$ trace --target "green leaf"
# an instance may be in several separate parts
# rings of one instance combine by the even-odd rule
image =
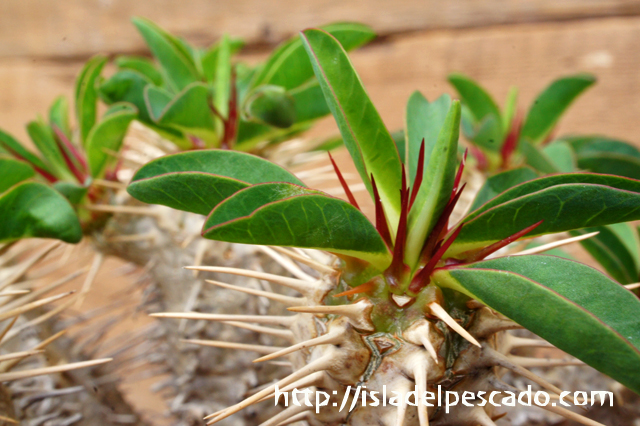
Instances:
[[[317,81],[311,81],[287,92],[288,96],[292,96],[295,110],[296,123],[285,129],[278,128],[269,125],[246,121],[241,119],[238,126],[237,140],[234,149],[244,151],[248,151],[252,149],[261,142],[267,141],[276,142],[289,139],[299,133],[308,130],[314,121],[329,114],[330,110],[326,102],[321,88]]]
[[[561,78],[551,83],[537,98],[532,105],[524,122],[520,137],[534,145],[538,145],[544,141],[569,105],[586,89],[590,86],[595,83],[596,79],[592,75],[584,74],[577,74],[577,75]]]
[[[100,94],[103,100],[109,105],[122,102],[127,102],[133,104],[138,110],[140,115],[139,119],[146,123],[152,121],[147,105],[145,101],[144,92],[147,87],[154,87],[149,79],[142,74],[136,71],[127,69],[127,70],[118,71],[100,86]]]
[[[73,205],[79,204],[88,192],[89,187],[87,186],[80,185],[70,182],[63,181],[59,181],[53,184],[53,188],[61,194]]]
[[[190,84],[200,80],[197,69],[189,51],[187,50],[182,42],[162,29],[151,21],[144,18],[137,17],[132,19],[134,24],[159,62],[164,72],[168,83],[172,90],[176,92],[180,91]]]
[[[95,178],[102,176],[107,165],[114,157],[108,152],[119,152],[130,123],[137,117],[137,111],[133,105],[124,103],[126,104],[114,104],[106,114],[104,119],[94,127],[88,136],[87,141],[87,159],[91,176]]]
[[[34,176],[35,172],[29,164],[23,161],[17,160],[5,155],[0,155],[0,194],[1,194],[16,184]]]
[[[402,157],[404,163],[408,165],[408,175],[412,186],[415,181],[419,159],[419,154],[423,138],[425,143],[425,165],[429,164],[429,160],[434,149],[438,141],[438,138],[451,106],[451,99],[449,95],[443,95],[431,103],[419,92],[415,91],[408,100],[405,119],[406,143],[407,147],[405,150],[407,157]]]
[[[453,101],[449,109],[435,144],[431,147],[431,151],[425,150],[425,165],[423,175],[423,179],[408,217],[408,228],[405,255],[405,263],[412,268],[416,265],[426,239],[451,197],[457,165],[457,146],[459,134],[461,109],[459,101]]]
[[[144,89],[144,97],[146,108],[152,120],[156,122],[159,120],[164,110],[172,100],[172,95],[168,92],[158,87],[150,85],[147,85]]]
[[[571,236],[576,236],[598,231],[598,235],[589,238],[580,242],[589,254],[616,280],[622,284],[629,284],[637,282],[639,278],[638,274],[639,270],[638,241],[638,237],[633,228],[629,224],[623,223],[618,224],[596,227],[587,228],[570,232]]]
[[[14,157],[20,160],[24,160],[36,167],[46,172],[51,173],[48,166],[37,156],[30,151],[26,149],[23,145],[10,135],[0,130],[0,148],[2,148],[13,157]]]
[[[237,191],[252,184],[276,181],[305,186],[302,182],[289,172],[275,164],[256,156],[240,152],[224,150],[200,150],[161,157],[148,163],[138,170],[127,190],[136,199],[151,204],[159,204],[182,210],[206,215],[219,203]]]
[[[473,141],[487,148],[497,151],[499,150],[504,139],[503,127],[501,115],[499,108],[491,96],[473,80],[461,74],[454,73],[448,76],[449,82],[453,85],[458,92],[462,101],[469,109],[482,132],[477,131]]]
[[[226,118],[229,116],[229,102],[231,94],[232,75],[231,53],[228,35],[225,34],[220,42],[218,51],[214,85],[215,88],[213,100],[215,107],[222,116]],[[222,129],[222,123],[218,121],[219,133]]]
[[[252,186],[238,192],[220,204],[211,213],[207,220],[203,234],[206,238],[224,241],[249,244],[261,244],[319,249],[355,257],[365,260],[382,269],[390,264],[390,254],[384,242],[372,224],[360,211],[347,202],[316,191],[285,183],[268,183]]]
[[[67,99],[63,96],[58,96],[54,101],[51,106],[49,110],[49,125],[53,128],[54,126],[61,130],[70,140],[72,132],[71,131],[69,115],[69,105]]]
[[[214,120],[209,108],[209,104],[210,92],[208,86],[203,83],[194,83],[184,88],[166,107],[156,121],[159,126],[168,126],[184,132],[192,134],[202,139],[207,143],[212,144],[217,141],[217,137]]]
[[[75,96],[76,118],[82,144],[85,145],[87,136],[94,125],[96,121],[98,93],[96,83],[107,60],[106,56],[98,55],[90,59],[85,65],[77,79],[75,90]]]
[[[42,121],[30,121],[27,126],[27,131],[31,139],[40,152],[51,169],[58,178],[68,178],[73,179],[73,175],[69,170],[67,164],[58,144],[56,143],[54,134],[50,127]]]
[[[575,153],[569,144],[563,141],[555,141],[545,146],[542,150],[554,165],[556,169],[563,173],[573,172],[577,170],[577,162]]]
[[[252,87],[267,84],[280,86],[286,89],[292,89],[305,83],[313,77],[314,73],[302,42],[300,38],[296,37],[286,41],[277,48],[269,58],[262,69],[255,77],[252,83]],[[370,27],[355,23],[333,23],[319,28],[332,35],[338,40],[345,50],[350,51],[365,44],[374,38],[375,34]]]
[[[449,250],[448,255],[453,256],[482,247],[503,239],[541,220],[542,224],[529,233],[527,237],[552,233],[563,232],[591,226],[599,226],[640,219],[640,181],[607,175],[575,173],[545,177],[526,182],[509,189],[482,206],[464,219],[464,227]]]
[[[373,198],[373,193],[370,177],[371,173],[375,179],[388,221],[394,231],[400,215],[401,162],[394,142],[378,113],[367,94],[345,51],[336,39],[326,32],[314,28],[303,32],[301,36],[306,49],[330,109],[339,127],[347,148],[365,185]]]
[[[244,109],[244,113],[247,120],[251,120],[281,128],[287,128],[294,124],[296,120],[295,101],[292,96],[287,93],[284,88],[270,85],[263,85],[258,87],[249,94],[245,102]]]
[[[134,70],[148,78],[155,86],[163,86],[163,81],[162,74],[156,68],[152,61],[146,58],[137,56],[120,56],[114,61],[120,70],[127,69]]]
[[[287,93],[293,100],[295,123],[304,123],[321,118],[327,115],[331,112],[324,97],[320,84],[316,81],[311,81],[287,92]]]
[[[207,49],[201,56],[201,66],[205,77],[209,83],[215,82],[215,76],[217,65],[217,61],[221,43],[220,42]],[[228,38],[229,50],[232,55],[241,50],[245,43],[242,39],[234,38]]]
[[[505,139],[511,129],[512,124],[516,113],[517,108],[518,94],[518,88],[514,86],[509,89],[502,117],[503,133]]]
[[[23,238],[35,237],[42,238],[53,238],[72,243],[78,243],[82,237],[82,230],[78,218],[71,206],[66,199],[52,188],[40,183],[26,182],[15,187],[0,197],[0,242],[9,242]]]
[[[595,270],[579,263],[550,256],[511,256],[472,264],[468,266],[435,271],[433,278],[437,284],[462,292],[506,316],[559,348],[585,362],[635,391],[640,393],[640,373],[637,367],[640,362],[640,329],[637,325],[640,302],[635,295]]]
[[[559,172],[556,165],[548,155],[538,147],[525,140],[521,139],[518,144],[518,148],[525,157],[527,164],[537,170],[545,174],[551,174]]]
[[[635,179],[640,179],[640,151],[636,147],[629,143],[600,136],[585,136],[581,137],[572,137],[563,139],[572,146],[576,154],[577,164],[579,168],[597,173],[610,174],[627,177]]]
[[[470,209],[472,212],[501,193],[517,185],[537,178],[539,176],[535,171],[528,167],[521,167],[496,174],[488,178],[481,188],[478,192],[474,200]]]

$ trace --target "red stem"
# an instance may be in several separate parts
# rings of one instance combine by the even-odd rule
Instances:
[[[392,244],[390,232],[386,218],[385,212],[380,199],[376,184],[373,175],[371,175],[371,179],[374,196],[375,211],[376,221],[376,228],[378,232],[381,236],[383,240],[389,248],[392,247]]]

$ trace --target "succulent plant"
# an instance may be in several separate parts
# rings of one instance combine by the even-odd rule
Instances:
[[[77,77],[73,113],[66,98],[60,97],[53,102],[46,120],[39,118],[28,124],[27,129],[35,152],[9,134],[0,131],[0,263],[4,268],[0,277],[0,321],[11,322],[6,315],[22,314],[13,330],[6,329],[12,339],[35,321],[44,340],[48,330],[64,328],[54,314],[83,298],[100,272],[106,256],[113,255],[146,266],[160,258],[172,258],[175,252],[188,253],[181,245],[192,237],[191,218],[171,212],[165,217],[124,194],[123,184],[140,165],[162,153],[196,149],[208,146],[223,146],[267,156],[279,152],[278,160],[287,163],[306,161],[302,156],[309,151],[331,149],[331,144],[296,142],[295,150],[287,147],[292,138],[311,127],[316,120],[330,113],[298,37],[286,41],[264,62],[249,67],[232,56],[242,47],[241,41],[226,37],[208,49],[199,49],[168,33],[146,19],[136,18],[134,23],[149,46],[155,60],[134,56],[116,57],[117,73],[105,79],[101,77],[108,58],[99,54],[88,61]],[[175,374],[178,392],[189,393],[191,405],[197,406],[197,397],[189,390],[196,385],[205,392],[217,384],[211,379],[206,385],[190,383],[181,367],[196,361],[199,355],[192,350],[189,354],[161,354],[163,367]],[[36,312],[33,320],[24,317],[60,298],[47,298],[34,302],[34,296],[22,294],[28,289],[51,289],[87,273],[82,289],[50,312]],[[40,250],[34,242],[20,242],[32,238],[50,238],[73,244],[83,241],[88,242],[93,261],[59,281],[57,272],[76,257],[71,247],[62,248],[60,243],[49,243]],[[325,27],[353,49],[366,43],[375,36],[368,26],[352,23],[336,23]],[[44,359],[36,370],[42,373],[104,363],[86,361],[87,355],[66,350],[74,345],[68,339],[58,339],[48,351],[66,353],[58,362],[80,360],[80,365],[71,361],[67,367],[47,370]],[[85,421],[89,423],[107,407],[117,407],[117,414],[128,415],[131,411],[120,397],[111,395],[101,386],[98,404],[83,408]],[[156,330],[148,335],[161,335],[154,343],[139,339],[128,351],[138,350],[138,345],[158,344],[161,339],[171,340],[172,330]],[[160,296],[162,306],[183,305],[181,297],[165,293]],[[199,245],[197,250],[189,251],[187,265],[200,255],[206,258],[213,249]],[[166,262],[146,270],[157,285]],[[25,353],[32,348],[32,340],[23,339],[11,352]],[[117,361],[100,371],[115,374],[128,360],[120,355],[124,362]],[[20,375],[4,376],[13,363],[0,366],[0,378],[28,376],[26,370]],[[71,382],[71,387],[92,389],[88,372],[86,381]],[[166,245],[147,249],[152,238],[170,242]],[[99,323],[83,325],[85,330],[104,332]],[[198,286],[201,281],[189,273],[186,285]],[[141,245],[146,249],[143,256],[131,256]],[[106,112],[99,117],[100,100],[107,104]],[[29,413],[18,410],[15,418],[29,418]],[[47,386],[62,387],[61,381],[54,378]],[[189,424],[192,415],[181,411],[180,416]],[[32,278],[40,275],[44,270],[49,273],[34,283]],[[46,264],[55,256],[59,256],[54,267]],[[45,399],[44,404],[56,412],[56,406]],[[112,345],[106,352],[124,353]],[[0,384],[0,394],[11,397]],[[67,421],[66,413],[57,420]],[[71,413],[72,420],[82,413]],[[4,345],[2,357],[10,346]]]
[[[294,277],[216,266],[196,266],[191,269],[262,279],[294,290],[298,296],[252,290],[212,281],[216,285],[283,302],[294,316],[221,315],[198,312],[158,313],[158,317],[220,321],[289,339],[291,346],[284,348],[215,341],[195,342],[206,345],[252,350],[267,354],[256,362],[288,355],[294,372],[241,402],[206,417],[211,425],[273,395],[276,389],[311,388],[313,392],[326,391],[357,406],[350,413],[329,405],[316,412],[305,406],[291,406],[262,425],[286,424],[305,417],[311,424],[390,425],[493,425],[498,416],[491,405],[458,406],[450,412],[417,399],[415,406],[384,407],[357,403],[356,385],[383,394],[383,385],[403,395],[415,389],[420,393],[439,389],[519,395],[523,391],[500,381],[500,367],[526,378],[557,397],[563,391],[524,367],[538,365],[562,365],[558,362],[514,357],[509,353],[517,347],[554,345],[639,393],[640,389],[638,317],[640,302],[628,289],[588,266],[563,258],[536,254],[551,248],[544,246],[518,253],[506,248],[510,243],[531,237],[640,219],[640,181],[618,176],[580,172],[491,182],[491,187],[480,191],[465,217],[455,224],[448,220],[464,188],[457,152],[461,109],[460,103],[445,96],[431,103],[416,93],[407,104],[405,142],[397,146],[373,105],[340,42],[323,30],[309,29],[300,35],[326,100],[376,210],[373,223],[363,214],[336,166],[336,172],[349,201],[338,199],[305,186],[296,176],[274,164],[249,154],[224,150],[203,150],[160,157],[139,169],[127,191],[139,200],[206,215],[202,236],[214,240],[267,246]],[[542,407],[589,426],[599,424],[559,405]],[[505,331],[524,327],[545,340],[521,339]],[[548,119],[531,124],[531,132],[542,138],[549,132]]]

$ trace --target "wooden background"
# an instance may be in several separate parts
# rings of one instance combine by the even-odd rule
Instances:
[[[212,43],[225,32],[248,40],[246,59],[252,61],[263,57],[278,42],[304,28],[338,20],[355,20],[371,25],[381,35],[376,42],[352,55],[355,65],[388,126],[393,129],[401,127],[405,101],[413,90],[419,89],[430,99],[451,90],[446,81],[447,74],[453,71],[464,72],[477,79],[491,91],[502,105],[511,84],[521,88],[521,108],[527,108],[535,95],[553,79],[561,75],[585,71],[596,74],[600,82],[577,101],[560,125],[560,132],[602,133],[640,143],[640,0],[302,0],[0,0],[0,127],[25,141],[24,125],[38,114],[45,114],[51,101],[59,94],[72,95],[74,77],[92,54],[148,53],[129,19],[136,15],[148,17],[168,30],[202,46]],[[124,383],[125,390],[138,408],[158,413],[163,411],[162,402],[148,392],[149,383]],[[95,306],[113,290],[114,279],[106,275],[96,282],[86,306]],[[322,123],[320,133],[335,133],[335,124],[329,118]],[[121,263],[111,259],[109,269],[115,269]]]
[[[521,108],[526,108],[536,93],[558,75],[583,71],[595,73],[599,83],[579,100],[561,124],[560,130],[602,133],[640,143],[640,34],[640,0],[393,0],[308,0],[304,1],[222,0],[1,0],[0,5],[0,127],[22,138],[25,134],[24,124],[38,114],[44,114],[53,96],[72,93],[73,79],[86,59],[96,53],[147,53],[141,39],[130,23],[130,17],[136,15],[149,17],[170,31],[203,46],[215,41],[224,31],[248,40],[249,60],[261,57],[279,41],[303,28],[337,20],[355,20],[370,24],[382,36],[374,44],[353,54],[355,64],[387,124],[393,128],[401,126],[405,100],[413,90],[420,89],[429,99],[450,90],[445,76],[452,71],[462,71],[481,81],[502,103],[510,84],[521,87]],[[333,124],[323,126],[331,132]]]

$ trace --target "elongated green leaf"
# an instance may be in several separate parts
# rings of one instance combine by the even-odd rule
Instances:
[[[316,81],[311,81],[287,92],[293,99],[295,123],[304,123],[321,118],[327,115],[331,112],[324,97],[320,84]]]
[[[294,124],[296,120],[295,112],[295,101],[292,96],[287,93],[284,88],[270,85],[263,85],[258,87],[249,94],[245,102],[244,113],[247,119],[274,126],[280,128],[287,128]]]
[[[77,216],[67,200],[53,189],[43,184],[32,182],[26,182],[15,187],[0,197],[0,242],[8,242],[24,238],[34,237],[59,239],[66,242],[73,243],[79,242],[82,237],[82,230]]]
[[[128,69],[136,71],[145,76],[156,86],[162,86],[163,80],[161,73],[156,68],[152,61],[144,57],[132,56],[119,56],[115,61],[119,69]]]
[[[203,235],[207,236],[207,232],[210,228],[224,224],[231,221],[251,215],[258,209],[268,204],[287,199],[291,197],[302,195],[326,195],[323,192],[288,183],[278,182],[271,183],[262,183],[243,188],[217,205],[209,214],[203,226]]]
[[[422,183],[408,217],[408,233],[405,253],[405,263],[412,268],[416,265],[426,238],[439,218],[442,211],[451,197],[457,164],[457,147],[460,124],[460,101],[453,101],[439,132],[437,141],[428,154],[424,152],[426,157]]]
[[[111,108],[111,112],[107,112],[104,119],[93,128],[88,137],[87,142],[87,159],[91,176],[95,178],[102,176],[109,160],[113,160],[113,155],[109,152],[119,152],[130,123],[137,117],[137,111],[133,105],[129,104],[114,104]]]
[[[16,184],[34,176],[35,172],[31,166],[26,162],[14,159],[6,155],[0,155],[0,194],[1,194]]]
[[[586,136],[582,137],[574,137],[562,139],[570,144],[576,153],[577,161],[577,166],[582,169],[598,173],[612,174],[636,179],[640,179],[640,151],[636,147],[629,143],[600,136]]]
[[[287,182],[304,186],[301,181],[281,167],[259,157],[244,153],[222,150],[203,150],[181,153],[167,156],[151,161],[138,170],[127,190],[135,199],[152,204],[161,204],[177,209],[206,215],[220,202],[235,192],[252,184],[268,182]]]
[[[79,204],[88,192],[89,187],[84,185],[79,185],[72,182],[63,181],[59,181],[53,184],[53,188],[61,194],[73,205]]]
[[[460,291],[496,310],[558,347],[634,390],[640,393],[640,372],[637,367],[640,362],[640,329],[638,325],[638,314],[640,310],[640,301],[630,292],[592,268],[579,263],[551,256],[514,256],[475,263],[465,267],[437,271],[433,277],[437,284]]]
[[[577,162],[575,153],[569,144],[563,141],[555,141],[543,147],[542,151],[554,165],[556,169],[563,173],[569,173],[577,170]]]
[[[522,167],[503,172],[489,177],[479,191],[472,204],[470,211],[473,211],[503,192],[517,185],[537,178],[538,174],[532,169],[528,167]]]
[[[85,65],[76,81],[75,96],[76,119],[80,134],[80,138],[84,146],[87,137],[96,120],[98,94],[96,84],[103,68],[107,60],[106,56],[98,55],[90,59]]]
[[[214,100],[214,105],[220,114],[224,117],[228,117],[229,113],[229,102],[231,91],[231,71],[232,67],[231,62],[231,54],[228,35],[225,34],[220,42],[218,51],[214,85],[215,85]],[[220,121],[217,126],[223,126]]]
[[[606,271],[612,277],[622,284],[629,284],[638,282],[639,278],[638,274],[639,270],[638,260],[638,238],[632,227],[629,224],[623,223],[618,224],[596,227],[587,228],[569,232],[574,236],[582,235],[593,232],[600,232],[595,236],[582,241],[581,244]]]
[[[528,165],[541,172],[546,174],[550,174],[559,172],[556,165],[549,156],[538,147],[525,140],[520,139],[518,146],[521,153],[525,156],[526,162]]]
[[[408,174],[411,184],[415,181],[419,159],[420,149],[423,139],[425,143],[425,164],[428,164],[432,153],[438,141],[438,138],[451,106],[451,99],[449,95],[443,95],[431,103],[419,92],[415,91],[408,100],[405,118],[406,144],[405,152],[407,157],[402,157],[404,163],[408,165]]]
[[[163,112],[167,106],[172,100],[172,95],[168,92],[158,87],[150,85],[147,85],[144,89],[144,97],[146,108],[152,120],[156,122],[159,120]]]
[[[506,137],[510,130],[512,125],[516,114],[518,97],[518,87],[512,86],[509,91],[507,97],[502,117],[503,135]]]
[[[146,87],[155,87],[147,77],[135,70],[125,69],[116,73],[101,85],[99,89],[102,99],[109,105],[122,102],[127,102],[133,104],[139,111],[139,119],[144,122],[153,122],[145,102],[144,92]]]
[[[169,126],[177,129],[181,131],[195,135],[201,138],[206,142],[213,144],[217,139],[215,123],[208,105],[210,93],[209,89],[204,83],[194,83],[184,88],[165,108],[156,123],[162,126]]]
[[[206,238],[224,241],[251,244],[263,244],[321,249],[340,254],[344,254],[365,260],[382,269],[390,264],[390,254],[378,232],[364,215],[349,203],[329,196],[318,191],[313,191],[286,183],[268,183],[254,186],[239,191],[216,207],[207,219],[203,233]]]
[[[400,214],[401,162],[393,140],[368,96],[344,49],[340,45],[338,41],[329,34],[321,30],[311,29],[303,32],[301,37],[329,106],[339,127],[347,148],[365,185],[373,197],[370,173],[374,177],[379,191],[380,197],[392,229],[395,229]]]
[[[137,17],[132,20],[152,52],[159,62],[163,69],[169,85],[173,90],[177,92],[185,88],[186,86],[199,80],[198,72],[190,53],[181,42],[149,20]]]
[[[579,74],[572,76],[565,77],[554,81],[537,97],[530,109],[524,122],[521,134],[521,138],[535,145],[542,143],[549,134],[561,116],[571,103],[586,89],[590,86],[595,83],[596,79],[592,75],[584,74]]]
[[[478,124],[478,128],[483,128],[482,132],[476,131],[477,135],[472,139],[485,147],[496,151],[500,149],[504,137],[502,120],[500,111],[497,105],[491,96],[473,80],[461,74],[454,73],[449,75],[448,79],[458,92],[463,103],[467,106]]]
[[[220,48],[220,41],[202,53],[201,58],[201,66],[205,77],[209,83],[215,82],[215,75],[217,67],[217,61]],[[228,38],[229,49],[232,55],[240,51],[245,44],[243,40],[236,38]]]
[[[529,233],[527,237],[572,230],[592,226],[599,226],[640,219],[640,182],[608,175],[588,175],[576,173],[537,179],[517,186],[496,197],[464,219],[464,226],[458,237],[447,253],[454,256],[466,251],[483,247],[509,236],[541,220],[542,224]]]
[[[264,84],[270,84],[280,86],[286,89],[293,89],[305,83],[313,77],[314,73],[302,42],[299,37],[295,37],[285,42],[278,47],[266,62],[260,73],[256,75],[252,83],[252,88]],[[374,38],[375,34],[370,27],[355,23],[334,23],[320,28],[334,36],[347,51],[360,47]]]
[[[0,148],[2,148],[10,155],[18,159],[24,160],[42,170],[50,173],[49,167],[37,156],[30,151],[26,149],[23,145],[10,135],[0,130]]]
[[[161,114],[161,110],[168,104],[163,102],[159,105],[155,103],[149,105],[146,95],[147,91],[151,91],[155,94],[160,92],[167,93],[163,89],[155,87],[147,77],[134,70],[126,69],[116,73],[100,87],[100,95],[107,104],[113,104],[119,102],[127,102],[133,104],[138,110],[138,120],[165,138],[173,142],[182,149],[188,149],[192,148],[192,144],[181,131],[165,126],[161,126],[156,123],[157,118]],[[159,97],[154,97],[153,102],[159,101]],[[153,118],[152,111],[149,109],[153,109]]]
[[[69,170],[60,148],[56,143],[54,134],[50,127],[41,121],[30,121],[27,126],[27,131],[31,139],[42,155],[45,161],[57,177],[62,178],[73,178],[72,174]]]
[[[69,105],[67,99],[63,96],[58,96],[54,101],[51,106],[49,110],[49,125],[53,128],[54,126],[61,130],[70,140],[71,136],[71,131],[69,115]]]

